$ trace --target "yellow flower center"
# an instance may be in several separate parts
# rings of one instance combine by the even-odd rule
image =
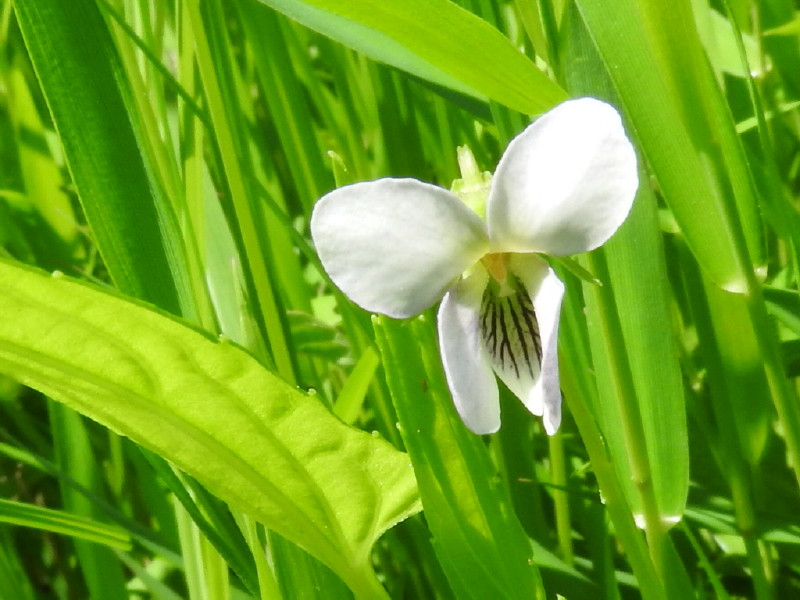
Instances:
[[[507,267],[507,255],[504,253],[488,253],[481,259],[491,277],[499,283],[501,284],[505,282],[508,276]]]

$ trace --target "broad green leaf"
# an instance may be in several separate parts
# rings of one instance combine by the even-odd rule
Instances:
[[[185,259],[179,239],[177,220],[152,173],[148,160],[143,153],[141,128],[124,70],[103,17],[92,0],[17,0],[15,4],[17,19],[59,136],[82,206],[106,266],[115,284],[125,293],[156,304],[165,310],[191,318],[192,309],[185,277]]]
[[[397,0],[391,3],[380,0],[259,0],[308,27],[380,61],[437,84],[480,99],[490,99],[521,112],[531,114],[544,112],[558,102],[566,98],[566,94],[493,27],[449,0]]]
[[[655,199],[650,191],[639,194],[632,213],[619,232],[604,248],[607,265],[606,277],[601,288],[590,284],[585,291],[590,322],[589,331],[598,379],[600,400],[595,407],[603,433],[612,451],[612,459],[626,487],[630,504],[641,514],[642,508],[631,469],[630,448],[626,447],[623,422],[611,397],[618,392],[603,375],[608,375],[607,368],[602,366],[612,352],[625,353],[630,370],[645,440],[652,486],[661,519],[671,524],[679,520],[685,508],[689,483],[689,448],[683,385],[676,343],[672,335],[668,298],[667,277],[658,225]],[[594,327],[604,311],[615,311],[620,319],[622,347],[609,346],[612,340],[594,339],[602,335],[602,328]],[[613,303],[608,307],[602,302],[610,298]]]
[[[123,550],[129,550],[131,546],[129,537],[126,531],[118,527],[104,524],[78,515],[34,505],[4,499],[0,499],[0,522],[62,534]]]
[[[603,265],[602,286],[584,285],[589,324],[588,331],[598,383],[599,400],[594,408],[603,433],[611,449],[613,461],[622,481],[627,483],[628,500],[634,511],[642,515],[641,488],[650,486],[657,505],[658,517],[665,523],[672,524],[681,519],[686,503],[689,484],[689,452],[684,387],[671,320],[666,266],[656,198],[648,179],[644,165],[639,165],[640,186],[631,212],[619,230],[589,262]],[[568,90],[575,94],[607,98],[613,105],[618,103],[602,63],[577,14],[571,10],[570,43],[564,52]],[[625,419],[618,409],[628,402],[645,439],[648,480],[637,485],[630,436],[626,431]],[[612,399],[622,390],[612,382],[626,374],[612,373],[616,368],[630,368],[633,397]],[[620,326],[618,331],[609,331],[616,323]],[[613,313],[619,320],[609,318]],[[602,322],[598,328],[590,326]]]
[[[196,531],[202,532],[203,536],[225,560],[247,589],[253,591],[258,589],[256,568],[253,554],[247,552],[247,547],[244,542],[242,531],[233,518],[230,507],[214,496],[194,479],[176,471],[166,460],[138,446],[137,453],[150,468],[146,472],[161,484],[160,490],[165,485],[173,495],[164,499],[172,504],[178,522],[189,519]],[[176,531],[171,539],[178,539],[180,526],[176,523]],[[186,553],[186,548],[181,548],[182,553]]]
[[[379,598],[382,593],[369,567],[370,548],[385,530],[418,510],[417,493],[408,458],[385,442],[341,423],[313,398],[289,386],[232,343],[215,340],[157,312],[60,276],[55,277],[0,261],[0,371],[73,408],[173,462],[229,504],[249,514],[314,555],[341,576],[355,592]]]
[[[751,268],[746,250],[757,263],[761,255],[760,224],[741,148],[736,140],[732,120],[711,73],[693,25],[693,18],[686,0],[667,4],[622,0],[576,0],[577,7],[612,79],[623,109],[636,133],[666,201],[672,210],[692,251],[712,280],[725,289],[741,292],[748,288]]]
[[[404,441],[415,470],[427,521],[432,532],[434,549],[456,597],[466,599],[528,599],[541,597],[541,582],[529,542],[520,523],[514,514],[507,491],[498,484],[495,470],[482,439],[468,431],[455,411],[441,367],[433,325],[423,317],[410,321],[397,321],[384,317],[375,317],[374,324],[385,371],[399,420]]]

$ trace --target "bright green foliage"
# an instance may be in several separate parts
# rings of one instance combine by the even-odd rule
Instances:
[[[630,503],[639,520],[653,526],[655,521],[668,528],[680,519],[684,511],[689,482],[689,459],[684,392],[676,346],[671,333],[667,273],[659,230],[656,196],[648,186],[640,187],[633,210],[617,234],[601,249],[586,257],[585,262],[601,283],[583,286],[589,339],[599,392],[593,404],[601,429],[614,454],[648,459],[616,461]],[[613,101],[615,97],[608,78],[601,69],[602,63],[576,13],[572,11],[569,23],[570,38],[564,53],[566,81],[577,94],[594,93]]]
[[[541,598],[544,592],[532,559],[532,550],[517,519],[513,514],[506,491],[493,479],[491,463],[485,449],[478,439],[464,428],[452,404],[438,359],[432,325],[421,318],[402,324],[383,317],[375,322],[377,335],[405,443],[414,466],[433,539],[433,545],[453,590],[459,598]],[[415,343],[427,341],[423,353],[416,352]]]
[[[104,260],[117,286],[125,292],[158,304],[171,312],[192,314],[191,308],[178,300],[184,292],[176,285],[185,271],[180,247],[168,247],[177,241],[177,221],[162,188],[145,159],[140,119],[135,107],[132,91],[122,73],[123,67],[97,5],[89,0],[68,3],[56,2],[15,2],[16,12],[28,49],[60,136],[71,174],[87,217],[93,225]]]
[[[226,341],[217,342],[163,315],[57,276],[52,277],[0,262],[0,288],[3,299],[3,317],[0,321],[0,352],[2,371],[62,402],[166,458],[207,486],[212,492],[291,539],[330,566],[357,589],[368,589],[369,552],[376,539],[388,528],[418,510],[416,487],[406,458],[385,443],[341,424],[321,404],[272,375],[241,349]]]
[[[446,0],[407,0],[403,2],[384,2],[376,0],[260,0],[307,26],[381,61],[442,86],[486,100],[491,99],[516,110],[528,113],[541,113],[566,97],[563,91],[512,47],[506,38],[469,12]]]
[[[0,598],[234,598],[571,598],[792,598],[800,596],[800,484],[800,157],[800,49],[796,3],[789,0],[233,0],[0,0],[0,493]],[[628,221],[604,247],[587,255],[552,260],[567,289],[561,317],[560,354],[564,417],[558,436],[547,438],[539,422],[502,388],[502,429],[483,439],[466,431],[452,409],[439,364],[434,309],[413,321],[372,320],[330,284],[307,235],[314,201],[334,187],[381,177],[413,177],[448,189],[459,176],[457,147],[468,146],[481,172],[493,169],[507,144],[532,119],[568,97],[599,96],[618,108],[639,155],[641,187]]]
[[[41,507],[5,500],[1,500],[0,505],[0,521],[27,527],[37,528],[87,539],[94,542],[111,546],[121,549],[128,549],[130,545],[127,533],[119,528],[98,523],[73,515]]]

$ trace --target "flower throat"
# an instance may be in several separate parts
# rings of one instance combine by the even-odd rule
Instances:
[[[486,348],[496,365],[503,369],[512,370],[517,378],[525,374],[533,378],[539,374],[542,352],[538,323],[531,299],[519,279],[507,269],[505,255],[490,255],[484,258],[484,264],[492,277],[483,294],[480,312],[481,316],[480,323],[482,339]]]

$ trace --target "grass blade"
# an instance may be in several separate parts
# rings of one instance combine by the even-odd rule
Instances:
[[[18,21],[55,124],[87,219],[91,225],[106,266],[116,285],[127,294],[149,301],[172,313],[193,318],[191,296],[185,280],[184,257],[174,213],[151,174],[147,161],[141,150],[140,133],[130,89],[110,33],[95,3],[90,0],[77,0],[67,3],[56,0],[19,0],[15,5]]]
[[[566,97],[564,92],[526,58],[501,34],[487,23],[448,0],[399,0],[387,3],[380,0],[260,0],[270,6],[305,25],[369,56],[439,85],[479,98],[491,99],[523,113],[542,113]]]

